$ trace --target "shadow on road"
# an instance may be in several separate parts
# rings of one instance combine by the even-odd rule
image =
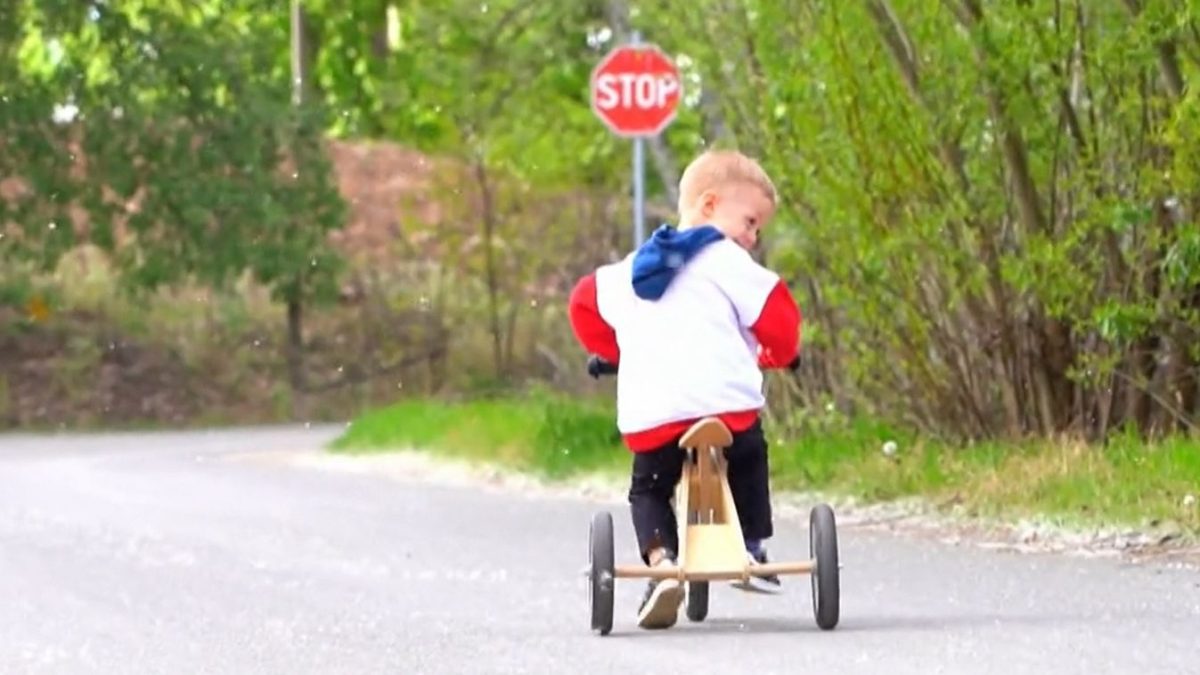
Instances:
[[[963,628],[1003,628],[1015,626],[1059,626],[1080,621],[1080,617],[1057,615],[1012,615],[981,614],[948,616],[894,616],[880,615],[843,618],[838,627],[829,634],[849,632],[853,633],[901,631],[952,631]],[[711,619],[698,624],[689,622],[682,618],[673,629],[662,631],[642,630],[632,626],[628,628],[616,627],[610,637],[642,637],[695,636],[698,631],[714,634],[738,634],[823,633],[809,617],[790,620],[771,618],[733,618]]]
[[[1057,626],[1079,622],[1080,617],[1051,614],[1026,615],[1020,614],[1001,615],[997,614],[964,614],[951,616],[899,616],[871,615],[859,617],[844,618],[836,630],[840,632],[922,631],[944,631],[959,628],[1006,627]]]

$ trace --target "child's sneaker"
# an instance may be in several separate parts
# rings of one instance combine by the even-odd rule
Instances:
[[[683,599],[683,586],[677,578],[666,578],[664,579],[650,579],[638,613],[638,626],[649,629],[668,628],[677,623],[678,611]],[[676,563],[672,557],[663,557],[654,567],[658,568],[667,567],[674,568]]]
[[[774,593],[781,590],[781,581],[777,573],[767,575],[751,575],[745,583],[739,579],[731,582],[733,586],[742,590],[769,593]],[[766,564],[768,560],[765,548],[760,548],[755,552],[747,551],[747,557],[751,562],[759,564]]]

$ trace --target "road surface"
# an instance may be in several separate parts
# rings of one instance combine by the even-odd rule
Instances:
[[[618,582],[616,626],[607,638],[590,634],[582,567],[586,561],[587,524],[594,509],[611,508],[617,516],[618,562],[632,560],[632,537],[624,504],[499,491],[364,472],[331,470],[310,459],[339,429],[302,427],[212,432],[115,434],[86,436],[0,436],[0,673],[644,673],[648,672],[765,673],[1196,673],[1200,667],[1200,573],[1102,561],[999,553],[842,529],[843,621],[834,633],[815,628],[806,577],[785,577],[787,592],[779,597],[752,596],[714,586],[709,621],[654,633],[637,630],[633,618],[643,581]],[[804,523],[782,522],[772,548],[777,557],[804,557]]]

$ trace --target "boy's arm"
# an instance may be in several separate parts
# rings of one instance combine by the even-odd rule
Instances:
[[[787,285],[779,275],[761,266],[745,251],[739,248],[728,247],[721,263],[722,270],[716,274],[719,285],[732,302],[743,328],[748,329],[760,344],[759,366],[769,368],[787,368],[798,355],[801,321],[800,310]]]
[[[757,320],[749,327],[761,346],[758,358],[760,367],[769,368],[787,368],[798,355],[799,345],[799,334],[802,318],[798,306],[786,284],[781,278],[769,292]]]
[[[581,278],[572,291],[569,301],[569,317],[575,337],[588,352],[599,356],[609,362],[615,364],[619,363],[619,350],[615,330],[602,316],[597,301],[596,274],[592,273]]]

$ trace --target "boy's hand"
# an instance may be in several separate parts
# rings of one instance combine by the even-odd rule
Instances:
[[[765,349],[760,344],[757,349],[757,359],[759,367],[765,369],[775,368],[779,367],[779,364],[775,363],[770,351]]]
[[[800,358],[798,354],[791,362],[786,364],[776,361],[769,350],[764,350],[761,345],[758,348],[758,366],[763,369],[784,368],[794,372],[799,368],[800,362]]]

